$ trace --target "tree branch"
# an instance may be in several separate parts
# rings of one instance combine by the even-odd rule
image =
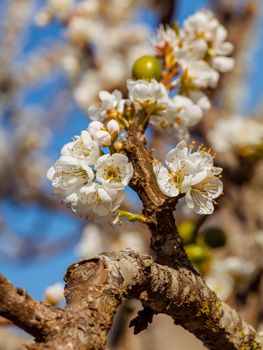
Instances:
[[[52,308],[37,301],[30,297],[24,289],[14,287],[5,277],[0,274],[0,315],[11,321],[16,325],[35,337],[39,342],[44,338],[46,334],[50,332],[52,328],[52,320],[58,316],[58,310],[52,310]]]
[[[65,276],[67,306],[62,310],[56,309],[57,316],[49,324],[49,332],[44,332],[46,325],[42,322],[34,333],[41,334],[36,343],[28,346],[28,350],[43,350],[54,349],[73,350],[77,349],[94,350],[104,349],[109,329],[110,330],[117,307],[127,298],[136,298],[142,301],[157,313],[164,313],[172,317],[175,322],[196,335],[209,349],[240,350],[262,349],[262,340],[254,329],[241,320],[236,312],[218,299],[215,293],[210,290],[200,276],[181,266],[177,266],[176,270],[155,263],[150,256],[143,256],[129,250],[118,253],[105,254],[89,259],[80,261],[69,268]],[[27,303],[23,303],[23,311],[19,311],[20,306],[17,302],[11,304],[2,292],[1,315],[5,309],[5,317],[12,319],[15,311],[21,317],[20,321],[32,329],[32,312],[30,307],[26,308]],[[2,278],[6,287],[6,293],[17,290],[8,282]],[[44,305],[30,299],[36,309]]]
[[[179,198],[167,198],[160,190],[152,166],[153,160],[149,151],[145,145],[145,140],[144,131],[141,126],[139,120],[135,120],[128,132],[128,140],[125,145],[125,150],[129,158],[133,165],[134,171],[134,175],[129,185],[136,191],[143,204],[143,214],[147,219],[147,224],[151,234],[151,247],[156,254],[158,263],[172,267],[180,265],[185,266],[194,272],[194,269],[188,259],[183,247],[183,242],[178,232],[173,214]]]

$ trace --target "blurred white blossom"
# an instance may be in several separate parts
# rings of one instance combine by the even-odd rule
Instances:
[[[46,289],[44,293],[44,301],[51,305],[56,305],[63,301],[64,299],[64,285],[61,283],[55,283],[55,284],[50,286],[47,288]]]

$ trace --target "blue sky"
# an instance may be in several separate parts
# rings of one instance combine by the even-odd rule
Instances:
[[[33,262],[28,262],[16,264],[9,261],[4,261],[0,259],[0,271],[6,275],[13,283],[27,289],[35,298],[41,298],[44,290],[47,286],[58,281],[62,281],[64,273],[68,265],[74,262],[75,258],[73,247],[59,255],[49,258],[38,259]],[[248,92],[248,97],[244,102],[244,111],[254,110],[261,97],[263,86],[263,75],[258,73],[262,71],[263,43],[262,39],[263,25],[262,21],[257,24],[257,28],[253,53],[253,65],[251,65],[248,80],[249,87]],[[20,209],[17,208],[11,203],[1,206],[1,210],[3,210],[8,218],[13,229],[23,235],[27,235],[26,228],[34,224],[39,214],[39,208],[31,206]],[[74,117],[60,130],[56,130],[56,136],[49,149],[52,158],[55,159],[59,155],[59,150],[64,143],[69,141],[72,136],[76,134],[87,125],[87,118],[78,110],[74,109]],[[79,236],[79,229],[80,222],[70,216],[62,214],[58,216],[50,212],[45,214],[46,215],[42,221],[48,220],[50,222],[49,233],[50,237],[62,238],[75,231],[76,231],[76,242]],[[55,23],[45,30],[37,28],[33,24],[30,29],[28,39],[25,44],[23,54],[25,55],[31,50],[42,43],[62,35],[59,27]],[[61,88],[63,84],[61,77],[57,76],[52,83],[43,84],[40,88],[36,87],[33,91],[29,91],[24,98],[28,102],[32,104],[40,104],[54,91]],[[186,1],[180,0],[177,17],[180,23],[185,18],[199,9],[206,6],[206,1],[196,0],[190,0]],[[147,22],[152,26],[155,21],[152,15],[141,11],[137,17]],[[45,225],[40,231],[38,237],[41,242],[41,235],[45,235]]]

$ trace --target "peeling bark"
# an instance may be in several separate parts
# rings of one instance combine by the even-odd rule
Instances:
[[[67,305],[64,309],[52,308],[52,314],[56,314],[55,318],[49,319],[50,307],[35,301],[28,296],[28,302],[23,302],[24,324],[23,328],[35,335],[41,334],[36,343],[28,346],[28,350],[39,350],[56,349],[60,350],[85,349],[104,349],[108,332],[112,324],[114,315],[118,306],[127,298],[136,298],[142,301],[157,313],[163,313],[172,317],[175,322],[196,335],[209,349],[240,350],[262,349],[262,340],[253,328],[242,321],[236,312],[218,299],[214,292],[209,289],[199,275],[186,268],[179,266],[175,269],[156,264],[150,256],[143,256],[129,250],[118,253],[104,254],[97,257],[81,261],[69,267],[64,279],[67,283],[65,292]],[[36,310],[42,307],[44,317],[36,329],[32,321],[34,315],[30,310],[32,301]],[[0,296],[5,288],[17,290],[8,281],[4,288],[0,287]],[[1,313],[9,307],[2,302]],[[10,318],[13,310],[10,310],[11,314],[5,311],[5,317]]]

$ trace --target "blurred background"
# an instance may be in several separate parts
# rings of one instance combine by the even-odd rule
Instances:
[[[204,8],[211,8],[229,33],[228,40],[235,45],[235,70],[223,75],[216,90],[208,91],[212,106],[200,124],[191,130],[193,138],[213,148],[217,154],[216,161],[224,170],[224,195],[211,217],[193,215],[181,204],[176,214],[180,233],[183,237],[188,255],[207,280],[208,284],[225,300],[235,307],[246,320],[258,328],[263,327],[263,185],[263,123],[262,102],[263,80],[262,68],[263,46],[263,2],[254,0],[206,0],[164,0],[84,0],[80,1],[60,0],[0,0],[0,271],[16,285],[23,287],[34,297],[52,303],[63,302],[60,297],[64,273],[68,265],[79,259],[107,250],[119,250],[127,247],[149,253],[149,236],[143,225],[126,223],[117,227],[100,227],[99,223],[87,222],[74,216],[51,195],[51,187],[46,178],[46,172],[58,157],[61,147],[88,126],[87,108],[95,102],[99,91],[118,88],[125,94],[125,80],[130,77],[131,67],[135,59],[144,54],[152,54],[151,38],[159,24],[171,24],[176,20],[181,25],[187,17]],[[164,346],[168,349],[204,349],[199,341],[179,327],[175,327],[167,317],[157,316],[151,326],[139,336],[133,336],[127,324],[140,305],[130,301],[121,308],[116,318],[114,329],[109,337],[110,349],[159,349]],[[15,329],[5,320],[0,318],[0,350],[20,349],[25,336],[19,331],[17,337],[7,336]],[[155,156],[162,160],[167,150],[174,146],[174,141],[158,131],[150,129],[149,138]],[[130,190],[125,203],[128,209],[138,211],[138,200]]]

